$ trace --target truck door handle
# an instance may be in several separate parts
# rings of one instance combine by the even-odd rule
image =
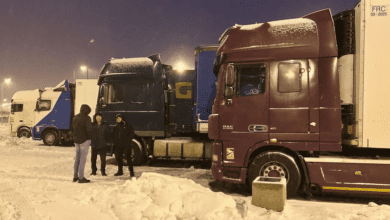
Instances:
[[[248,128],[249,131],[252,132],[268,132],[268,126],[266,125],[249,125]]]

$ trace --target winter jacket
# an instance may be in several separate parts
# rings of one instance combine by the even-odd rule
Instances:
[[[72,120],[72,124],[73,132],[74,142],[78,144],[84,143],[86,141],[91,139],[92,131],[92,125],[91,118],[87,115],[91,112],[91,108],[87,105],[83,104],[80,109],[80,113],[75,116]]]
[[[102,122],[99,126],[97,122],[94,122],[92,125],[91,148],[98,149],[102,149],[107,147],[107,144],[111,142],[111,133],[109,125],[104,121],[102,121]]]
[[[134,130],[130,124],[123,120],[122,122],[116,124],[113,130],[113,133],[112,138],[115,145],[115,146],[119,147],[123,147],[130,146],[131,141],[135,136]]]

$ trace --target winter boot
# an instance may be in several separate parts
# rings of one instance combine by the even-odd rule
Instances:
[[[73,182],[75,182],[79,180],[77,177],[75,178],[73,178]]]
[[[123,175],[123,171],[122,170],[118,170],[118,172],[113,175],[115,176],[119,176]]]
[[[93,172],[89,175],[96,175],[96,171],[91,171]]]
[[[102,176],[106,176],[108,175],[104,172],[106,171],[103,171],[101,172]]]
[[[79,178],[78,183],[88,183],[91,181],[85,178],[82,179],[80,179]]]

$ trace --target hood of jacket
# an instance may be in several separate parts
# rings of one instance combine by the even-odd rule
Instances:
[[[91,109],[88,105],[84,104],[80,107],[80,113],[84,115],[88,115],[91,111]]]

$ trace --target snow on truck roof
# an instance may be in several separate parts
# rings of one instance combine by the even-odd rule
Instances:
[[[140,65],[152,65],[153,63],[151,59],[146,57],[139,57],[135,58],[123,58],[121,59],[113,58],[109,61],[112,63],[126,63]]]
[[[246,61],[262,59],[283,59],[331,56],[337,55],[337,51],[336,40],[334,30],[333,20],[329,9],[325,9],[305,16],[301,18],[290,19],[245,25],[235,25],[226,30],[219,39],[220,43],[220,47],[216,55],[226,54],[226,62],[235,61]]]
[[[29,90],[19,91],[13,94],[15,95],[12,96],[12,100],[16,101],[17,100],[32,101],[36,101],[39,97],[42,90],[38,89],[34,89],[36,90]]]
[[[153,62],[150,58],[146,57],[139,57],[137,58],[126,58],[118,59],[112,58],[103,68],[101,72],[101,74],[117,74],[130,73],[147,72],[152,73],[153,71]]]

